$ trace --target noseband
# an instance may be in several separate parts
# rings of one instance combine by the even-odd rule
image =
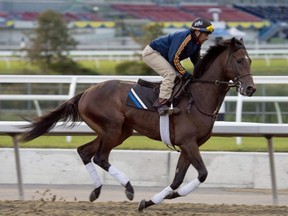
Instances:
[[[252,76],[251,72],[243,75],[239,75],[237,68],[236,69],[235,64],[232,64],[232,71],[233,71],[235,76],[232,82],[228,82],[228,87],[232,87],[241,88],[242,84],[241,79],[247,76]],[[225,70],[227,73],[228,64],[230,61],[232,55],[234,59],[235,57],[236,62],[239,63],[243,60],[243,58],[239,59],[238,60],[234,54],[234,52],[236,52],[241,49],[245,49],[244,50],[248,57],[248,54],[244,46],[240,46],[239,48],[233,51],[232,48],[230,48],[229,53],[229,57],[228,57],[226,65]]]

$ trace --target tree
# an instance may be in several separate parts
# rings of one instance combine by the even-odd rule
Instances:
[[[143,26],[137,25],[130,27],[130,33],[134,40],[142,46],[142,48],[143,48],[150,43],[150,42],[158,37],[163,35],[163,25],[158,23],[153,23],[155,24],[148,24]],[[141,61],[142,62],[132,61],[124,61],[126,62],[119,63],[116,68],[116,74],[123,75],[123,74],[128,75],[156,75],[156,73],[149,67],[144,63]],[[122,23],[122,25],[119,25],[119,28],[127,30],[129,28],[124,24],[126,23]]]
[[[39,66],[45,72],[46,72],[54,68],[56,64],[58,69],[60,64],[65,64],[76,63],[68,57],[69,51],[75,49],[78,43],[75,39],[70,36],[68,27],[66,23],[62,19],[62,15],[52,10],[48,10],[39,15],[37,20],[38,24],[37,28],[28,35],[30,40],[31,47],[27,49],[29,59],[33,63]]]
[[[141,30],[142,32],[140,36],[139,36],[135,34],[133,36],[134,40],[140,44],[141,44],[142,48],[143,48],[147,45],[153,40],[163,35],[164,34],[163,29],[163,24],[159,23],[154,23],[152,24],[148,24],[143,26]]]

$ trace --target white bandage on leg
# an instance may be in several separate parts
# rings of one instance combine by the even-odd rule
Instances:
[[[88,172],[90,176],[91,177],[95,187],[96,188],[100,187],[102,185],[101,180],[99,176],[93,163],[91,162],[85,165]]]
[[[122,186],[126,186],[126,185],[129,181],[128,177],[122,172],[115,167],[111,165],[108,170],[108,173],[116,179]]]
[[[152,201],[156,204],[158,204],[162,202],[165,198],[166,196],[170,194],[173,190],[170,186],[168,186],[159,193],[155,195],[151,198],[151,202]]]
[[[201,183],[198,178],[197,178],[193,180],[186,185],[182,187],[177,191],[180,196],[185,196],[190,193],[201,184]]]

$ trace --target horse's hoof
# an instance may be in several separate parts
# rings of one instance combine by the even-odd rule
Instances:
[[[101,188],[102,186],[99,187],[94,189],[91,193],[89,198],[90,202],[92,202],[96,200],[99,196],[101,191]]]
[[[128,182],[125,187],[126,187],[125,193],[127,198],[131,201],[133,200],[134,196],[134,190],[130,182]]]
[[[140,201],[138,205],[138,211],[141,212],[145,209],[145,205],[146,201],[144,199]]]
[[[131,201],[132,201],[134,197],[134,193],[132,193],[129,191],[125,190],[126,197]]]

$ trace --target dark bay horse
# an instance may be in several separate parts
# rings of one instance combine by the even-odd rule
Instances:
[[[179,147],[181,153],[177,165],[174,179],[172,183],[148,201],[143,200],[139,203],[138,210],[140,211],[152,205],[161,203],[165,199],[171,199],[187,195],[206,180],[208,173],[199,151],[199,147],[209,139],[212,133],[212,129],[218,112],[226,94],[231,87],[236,87],[240,94],[247,96],[252,96],[256,89],[250,71],[251,61],[242,40],[232,38],[210,47],[194,70],[194,78],[188,85],[189,98],[183,93],[177,106],[181,110],[178,114],[170,116],[170,137],[172,144]],[[109,163],[109,155],[112,149],[119,145],[126,139],[131,136],[134,130],[152,139],[161,140],[159,125],[159,117],[157,112],[146,111],[137,109],[126,105],[126,101],[128,93],[135,83],[126,81],[110,80],[95,85],[65,102],[50,112],[33,120],[27,127],[27,131],[21,135],[20,140],[24,142],[29,141],[50,131],[58,121],[67,122],[73,122],[84,121],[97,135],[95,139],[88,143],[80,146],[77,150],[93,181],[95,189],[91,192],[90,201],[96,200],[100,194],[102,184],[94,166],[93,162],[113,176],[120,184],[124,186],[126,195],[129,200],[133,200],[134,190],[129,179],[125,174]],[[190,164],[198,171],[198,177],[180,188]],[[186,111],[189,105],[189,112]]]

